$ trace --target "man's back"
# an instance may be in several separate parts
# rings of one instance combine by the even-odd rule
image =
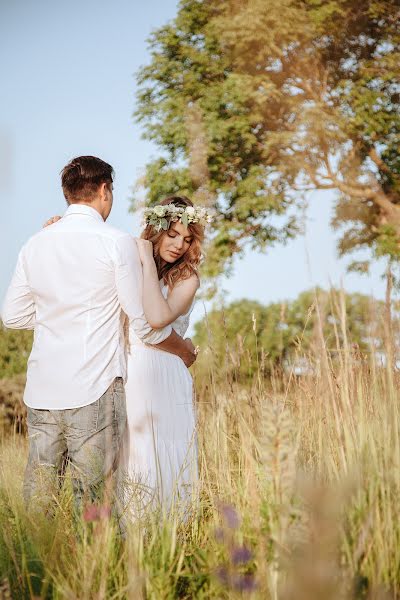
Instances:
[[[105,225],[113,204],[113,169],[109,164],[94,156],[80,156],[71,160],[61,171],[62,189],[69,207],[63,218],[31,238],[20,252],[16,268],[2,307],[2,320],[6,327],[17,329],[34,329],[34,345],[29,359],[24,399],[27,406],[27,419],[29,450],[23,489],[24,500],[28,506],[33,499],[52,503],[61,482],[58,478],[66,451],[70,462],[76,509],[89,500],[100,504],[112,502],[114,494],[121,502],[123,498],[119,472],[120,448],[127,423],[124,383],[126,368],[122,321],[123,314],[127,315],[135,333],[148,343],[159,344],[171,336],[173,350],[175,337],[170,326],[160,330],[152,330],[145,317],[142,302],[142,266],[134,238]]]
[[[92,402],[101,396],[115,377],[125,377],[126,371],[124,353],[121,304],[119,300],[116,279],[118,269],[123,268],[124,258],[119,244],[134,243],[130,236],[105,224],[100,214],[88,205],[72,204],[60,221],[46,228],[29,240],[21,252],[19,268],[23,270],[34,301],[35,313],[31,320],[35,330],[33,349],[28,362],[27,381],[24,399],[26,404],[33,408],[63,409],[80,407]]]

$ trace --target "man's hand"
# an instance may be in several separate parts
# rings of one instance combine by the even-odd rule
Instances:
[[[181,357],[187,368],[189,368],[195,361],[197,357],[196,349],[195,348],[190,338],[185,338],[184,341],[187,351],[183,353],[185,355],[181,356]]]
[[[184,339],[177,334],[173,328],[170,336],[164,340],[164,341],[154,345],[155,348],[159,348],[180,357],[188,369],[196,361],[198,351],[189,338]]]

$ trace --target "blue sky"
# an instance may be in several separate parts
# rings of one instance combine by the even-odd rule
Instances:
[[[157,148],[141,139],[141,129],[132,119],[135,103],[135,74],[140,66],[150,61],[146,41],[151,31],[174,17],[177,7],[175,0],[126,1],[60,0],[15,0],[0,3],[0,65],[2,77],[2,91],[0,101],[0,200],[1,212],[0,295],[2,299],[12,273],[19,249],[27,238],[37,231],[48,217],[65,212],[65,202],[60,188],[59,171],[75,155],[94,154],[111,163],[116,170],[115,201],[110,222],[121,229],[139,233],[139,219],[128,212],[131,189],[150,157],[157,156]],[[311,195],[305,236],[284,247],[271,248],[265,255],[249,251],[243,260],[237,260],[233,277],[221,281],[221,294],[226,300],[248,297],[264,303],[297,297],[298,293],[314,285],[342,284],[348,290],[384,296],[384,282],[380,279],[385,265],[376,263],[369,277],[346,273],[347,260],[338,260],[336,253],[336,236],[329,227],[334,198],[333,194],[315,192]],[[203,305],[200,301],[195,308],[193,321],[202,317]]]

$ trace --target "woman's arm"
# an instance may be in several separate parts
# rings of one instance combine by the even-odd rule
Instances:
[[[177,283],[169,294],[166,300],[161,291],[156,267],[153,256],[153,244],[147,240],[138,239],[137,242],[143,267],[143,306],[146,318],[151,327],[158,329],[166,326],[174,321],[177,317],[186,313],[189,309],[193,301],[196,292],[199,286],[199,280],[196,274],[187,279]]]

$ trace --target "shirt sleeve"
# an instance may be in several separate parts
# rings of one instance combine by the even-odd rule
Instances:
[[[133,237],[128,234],[120,237],[117,241],[116,285],[119,300],[122,308],[127,315],[132,326],[137,336],[143,341],[150,344],[157,344],[163,341],[170,336],[172,329],[171,325],[155,330],[151,328],[146,319],[143,308],[142,296],[143,282],[143,273],[138,250],[136,243]]]
[[[24,264],[24,247],[19,254],[15,271],[4,300],[1,313],[2,320],[5,327],[13,329],[34,329],[36,318],[36,310],[34,296],[29,285]]]

